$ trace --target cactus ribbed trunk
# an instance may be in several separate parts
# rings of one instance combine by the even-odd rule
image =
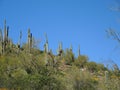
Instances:
[[[80,56],[80,46],[79,44],[78,51],[78,56]]]
[[[30,53],[30,29],[28,29],[28,47]]]
[[[29,52],[31,52],[32,44],[32,32],[31,34],[30,29],[28,29],[28,46]]]
[[[30,48],[32,48],[32,33],[29,35],[31,35],[30,38]]]
[[[62,42],[60,42],[58,46],[58,50],[57,53],[60,57],[62,53]]]
[[[0,53],[3,54],[3,39],[2,30],[0,28]]]
[[[72,45],[71,44],[70,49],[71,53],[73,49]]]
[[[8,39],[9,27],[6,27],[6,19],[4,22],[4,34],[3,47],[3,54],[6,50],[6,48],[8,41]]]
[[[49,47],[47,35],[45,32],[46,42],[44,45],[44,51],[45,53],[49,53]]]
[[[105,71],[105,83],[108,83],[108,71]]]
[[[20,52],[21,44],[22,32],[21,30],[20,33],[20,34],[18,42],[18,47],[17,45],[18,49],[18,54]]]
[[[22,35],[22,31],[20,31],[20,34],[18,44],[20,48],[21,45],[21,41]]]

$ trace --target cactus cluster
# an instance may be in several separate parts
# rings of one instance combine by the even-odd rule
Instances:
[[[8,36],[9,32],[9,28],[10,27],[6,26],[6,19],[4,22],[4,34],[3,36],[2,29],[0,29],[0,43],[1,49],[0,53],[2,54],[6,52],[6,49],[8,45],[10,40],[9,40]]]
[[[9,28],[6,24],[6,19],[4,22],[4,33],[1,31],[3,31],[1,28],[0,31],[0,54],[4,54],[6,51],[8,46],[11,47],[13,47],[17,49],[17,52],[20,52],[21,48],[21,43],[22,35],[22,31],[20,31],[19,38],[17,45],[13,45],[13,44],[10,40],[8,36],[9,34]],[[27,40],[28,38],[27,43],[27,52],[31,53],[31,50],[34,42],[31,31],[30,32],[30,27],[28,30]],[[44,52],[48,54],[52,54],[52,50],[49,50],[49,46],[47,34],[45,32],[45,36],[46,40],[44,46]],[[58,46],[57,53],[58,56],[62,56],[63,50],[62,46],[62,42],[60,42]],[[72,53],[73,49],[72,44],[70,47],[70,50]],[[80,55],[80,46],[78,49],[78,55]]]
[[[6,24],[6,19],[4,22],[4,33],[3,33],[1,28],[0,30],[0,54],[2,54],[6,53],[8,47],[12,47],[13,46],[15,48],[17,48],[17,52],[19,52],[21,48],[21,41],[22,35],[22,31],[20,31],[20,34],[18,43],[15,47],[12,42],[9,38],[8,36],[9,34],[9,28]],[[30,29],[28,29],[28,48],[29,52],[31,52],[32,44],[32,32],[31,34]]]

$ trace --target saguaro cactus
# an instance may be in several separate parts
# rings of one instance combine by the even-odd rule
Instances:
[[[60,57],[62,53],[62,42],[60,42],[58,46],[58,47],[57,53]]]
[[[29,52],[31,52],[32,44],[32,32],[31,34],[30,29],[28,29],[28,46]]]
[[[62,49],[62,42],[60,42],[59,47],[60,52]]]
[[[45,32],[46,42],[44,45],[44,51],[45,53],[49,53],[49,47],[47,34]]]
[[[72,45],[71,44],[70,49],[71,53],[73,49]]]
[[[78,47],[78,56],[80,56],[80,44]]]
[[[7,38],[6,33],[6,19],[4,22],[4,43],[6,40],[6,36]]]
[[[9,27],[6,26],[6,19],[4,22],[4,43],[7,43],[8,41],[8,39]]]
[[[0,28],[0,52],[2,55],[3,51],[3,39],[2,30]]]
[[[32,41],[33,37],[32,39],[32,32],[30,35],[30,48],[32,48],[32,43],[33,39]]]
[[[28,44],[30,44],[30,29],[28,29]]]
[[[18,43],[17,47],[18,49],[18,54],[20,52],[21,42],[22,35],[22,31],[20,31],[20,33]]]
[[[0,29],[0,43],[4,42],[3,41],[2,29]]]
[[[108,71],[105,71],[105,83],[108,83]]]
[[[5,52],[7,44],[8,44],[8,37],[9,31],[9,27],[6,27],[6,19],[4,22],[4,33],[3,46],[3,52]]]
[[[18,44],[20,48],[22,36],[22,31],[20,31],[20,34]]]
[[[7,26],[6,36],[6,40],[7,44],[9,40],[8,35],[9,37],[9,26]]]

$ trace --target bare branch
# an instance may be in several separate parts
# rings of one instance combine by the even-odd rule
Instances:
[[[106,31],[109,36],[113,38],[113,39],[118,41],[120,44],[120,33],[119,33],[114,30],[110,28],[108,28],[110,29]]]

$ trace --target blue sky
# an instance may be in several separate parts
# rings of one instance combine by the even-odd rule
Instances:
[[[41,40],[40,46],[40,49],[43,49],[43,44],[45,43],[45,39],[44,34],[46,32],[48,36],[49,42],[49,47],[52,48],[52,49],[55,54],[58,47],[58,43],[62,41],[63,45],[63,48],[69,48],[72,43],[74,53],[75,53],[77,57],[78,44],[81,48],[81,54],[86,55],[89,57],[90,61],[102,62],[103,63],[107,62],[108,60],[112,60],[120,66],[120,62],[119,61],[120,57],[119,52],[120,54],[120,43],[111,39],[107,37],[107,35],[105,31],[106,30],[110,27],[113,28],[119,32],[120,31],[119,12],[112,11],[110,8],[116,5],[117,5],[115,1],[116,0],[0,0],[0,28],[4,29],[3,28],[4,20],[5,18],[7,20],[7,24],[10,28],[10,32],[9,37],[12,38],[15,43],[17,43],[19,34],[20,29],[23,33],[22,42],[26,42],[27,40],[27,32],[28,28],[30,28],[33,35],[36,39]]]

